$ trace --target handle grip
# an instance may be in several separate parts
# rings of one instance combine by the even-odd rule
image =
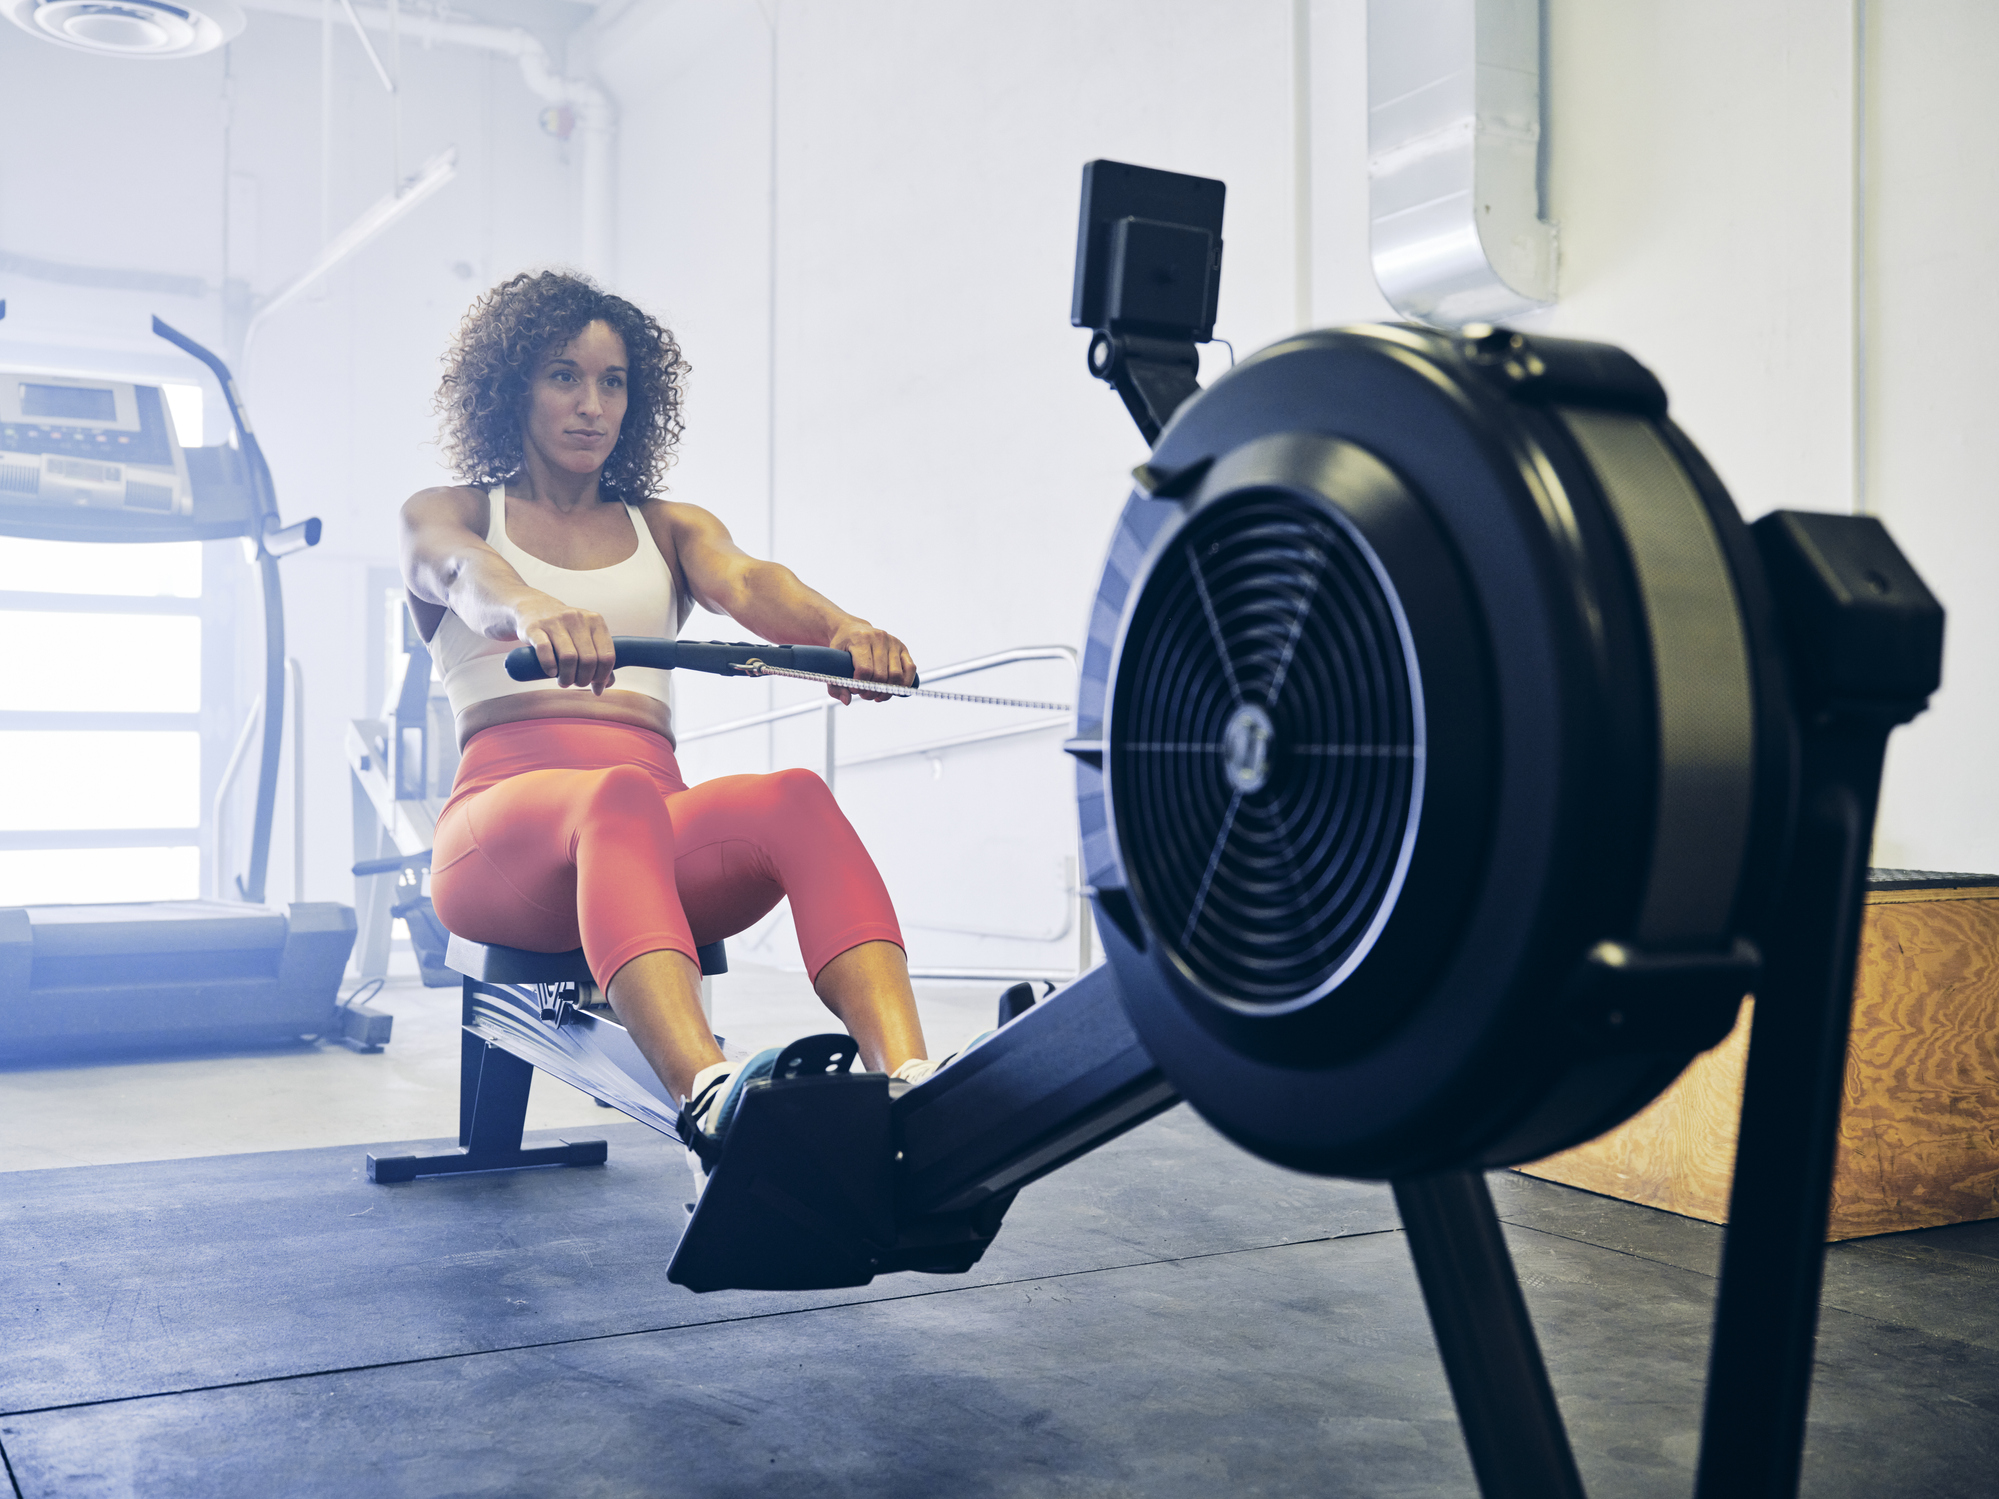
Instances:
[[[734,668],[755,658],[771,666],[851,678],[854,666],[850,652],[824,647],[718,642],[696,642],[644,637],[613,636],[616,666],[691,670],[731,677],[744,675]],[[533,645],[521,645],[509,652],[505,660],[506,671],[513,680],[527,682],[547,679]]]

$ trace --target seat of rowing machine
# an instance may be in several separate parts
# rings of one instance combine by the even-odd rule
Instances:
[[[556,953],[519,949],[497,944],[479,944],[454,934],[449,939],[446,955],[447,966],[464,977],[491,984],[527,983],[532,984],[587,983],[594,981],[582,948]],[[697,947],[700,970],[704,977],[728,972],[725,941],[719,940]]]

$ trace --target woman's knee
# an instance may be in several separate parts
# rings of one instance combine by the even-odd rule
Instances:
[[[771,773],[765,779],[770,799],[776,810],[787,817],[831,814],[835,817],[844,818],[830,789],[819,774],[803,768],[791,768]]]
[[[868,857],[858,834],[821,776],[807,770],[794,769],[772,773],[765,801],[765,817],[759,838],[777,865],[795,874],[807,867],[845,866]]]

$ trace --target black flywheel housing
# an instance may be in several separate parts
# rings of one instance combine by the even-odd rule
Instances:
[[[1381,1178],[1452,1165],[1518,1163],[1590,1137],[1636,1111],[1728,1028],[1755,970],[1754,937],[1791,811],[1794,741],[1770,606],[1747,529],[1711,469],[1667,417],[1664,390],[1618,349],[1479,329],[1475,337],[1389,325],[1310,334],[1262,351],[1179,409],[1122,514],[1094,605],[1075,742],[1085,860],[1107,950],[1139,1033],[1183,1095],[1242,1145],[1305,1169]]]

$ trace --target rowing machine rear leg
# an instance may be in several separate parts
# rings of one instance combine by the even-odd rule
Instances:
[[[522,1148],[525,1119],[534,1066],[468,1032],[461,1032],[460,1150],[433,1156],[366,1157],[369,1180],[379,1183],[410,1181],[419,1176],[449,1175],[547,1165],[596,1165],[607,1160],[607,1143],[601,1139],[564,1142],[551,1147]]]

